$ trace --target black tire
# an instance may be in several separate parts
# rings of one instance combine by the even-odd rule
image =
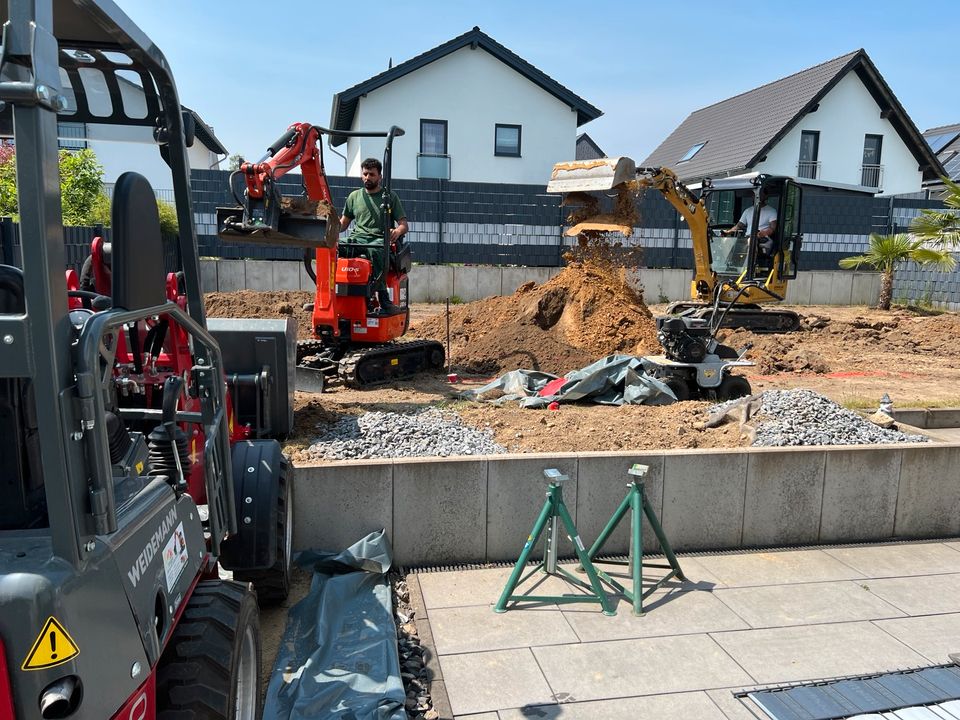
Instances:
[[[664,378],[664,382],[676,397],[678,402],[690,400],[691,395],[691,390],[687,381],[681,377],[675,375]]]
[[[747,379],[742,376],[728,374],[721,382],[715,392],[718,400],[723,401],[744,397],[752,394],[752,389]]]
[[[229,581],[209,581],[198,584],[160,659],[157,669],[156,702],[158,720],[185,720],[189,718],[203,718],[207,720],[255,720],[260,717],[260,656],[259,613],[254,593],[243,584]]]
[[[265,570],[234,570],[234,577],[238,580],[253,583],[261,606],[277,605],[288,598],[291,581],[293,520],[292,486],[289,461],[281,454],[277,499],[277,535],[276,560],[273,566]]]

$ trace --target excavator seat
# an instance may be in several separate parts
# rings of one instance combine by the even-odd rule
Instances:
[[[0,426],[4,429],[0,436],[0,482],[13,490],[0,505],[0,530],[25,529],[45,525],[46,519],[40,445],[32,381],[28,378],[0,378]],[[23,314],[25,310],[23,275],[21,269],[8,265],[0,265],[0,314]]]

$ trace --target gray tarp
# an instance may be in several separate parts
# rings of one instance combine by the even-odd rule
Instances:
[[[632,404],[664,405],[674,402],[676,398],[664,383],[644,372],[644,362],[642,358],[626,355],[610,355],[584,368],[565,374],[566,382],[551,395],[539,396],[540,391],[558,377],[548,373],[526,370],[511,371],[481,388],[463,393],[466,398],[490,402],[500,405],[515,401],[524,408],[542,408],[554,401],[560,402],[591,401],[596,403],[613,405]]]
[[[305,551],[296,558],[299,565],[313,568],[314,574],[309,594],[289,611],[287,625],[267,691],[263,720],[303,720],[312,719],[351,720],[406,720],[405,695],[400,675],[396,627],[392,612],[391,589],[386,577],[392,561],[390,544],[383,530],[369,535],[341,553]]]

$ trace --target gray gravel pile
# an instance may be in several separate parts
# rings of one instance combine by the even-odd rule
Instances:
[[[908,434],[895,430],[883,429],[869,422],[856,413],[811,390],[796,389],[792,390],[772,390],[762,393],[760,412],[755,415],[752,421],[757,431],[753,446],[848,445],[917,442],[929,441],[925,436]],[[731,404],[725,403],[710,410],[720,409]]]
[[[478,430],[464,425],[455,413],[443,413],[434,407],[414,413],[368,412],[358,417],[344,417],[326,430],[305,452],[313,459],[362,459],[408,457],[441,457],[471,455],[502,454],[508,450],[494,441],[492,430]]]

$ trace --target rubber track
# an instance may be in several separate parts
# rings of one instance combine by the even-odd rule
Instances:
[[[429,354],[434,350],[439,350],[443,357],[443,347],[439,342],[432,340],[416,340],[416,341],[388,343],[366,347],[347,354],[340,360],[338,375],[341,381],[347,386],[353,388],[367,387],[389,381],[399,377],[407,377],[415,373],[442,367],[442,359],[439,367],[431,367]],[[360,380],[361,372],[365,364],[382,358],[413,355],[418,354],[422,356],[422,361],[417,370],[366,381]]]

